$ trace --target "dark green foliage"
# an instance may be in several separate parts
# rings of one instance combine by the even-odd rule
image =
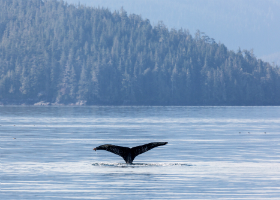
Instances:
[[[223,44],[219,44],[198,31],[194,38],[186,30],[168,30],[161,22],[153,28],[148,20],[143,20],[139,15],[129,15],[123,10],[113,13],[105,9],[97,9],[81,6],[68,5],[62,1],[52,0],[0,0],[0,101],[7,103],[34,103],[40,101],[68,104],[79,102],[87,102],[87,104],[118,105],[124,104],[129,105],[280,105],[280,70],[254,57],[253,53],[248,51],[238,52],[229,51]]]

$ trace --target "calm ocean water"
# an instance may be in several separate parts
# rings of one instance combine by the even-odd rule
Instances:
[[[279,199],[280,195],[280,107],[96,107],[31,107],[1,106],[0,111],[0,151],[1,155],[0,172],[1,185],[0,199],[151,199]],[[147,143],[168,141],[167,145],[153,149],[137,157],[134,161],[134,165],[126,165],[121,157],[105,151],[92,151],[93,148],[102,144],[112,144],[131,147]]]

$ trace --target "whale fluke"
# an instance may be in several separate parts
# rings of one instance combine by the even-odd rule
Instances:
[[[150,143],[138,146],[132,148],[124,147],[108,144],[102,145],[95,148],[92,150],[105,150],[120,156],[124,159],[127,164],[132,164],[132,163],[136,156],[137,156],[154,148],[160,146],[165,145],[169,142],[152,142],[154,143]]]

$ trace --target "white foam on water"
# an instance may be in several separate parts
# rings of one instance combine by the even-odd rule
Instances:
[[[91,165],[101,167],[114,167],[129,168],[133,168],[150,167],[163,167],[180,166],[192,166],[192,165],[184,163],[135,163],[131,164],[117,163],[94,163]]]

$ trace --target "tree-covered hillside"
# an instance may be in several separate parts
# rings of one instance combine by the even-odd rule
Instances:
[[[254,57],[253,53],[245,50],[236,52],[230,51],[222,44],[217,44],[214,39],[210,38],[199,31],[193,36],[184,30],[168,30],[164,24],[160,23],[154,27],[150,24],[149,20],[143,20],[139,15],[129,15],[123,10],[113,13],[105,9],[95,9],[90,7],[67,5],[63,1],[51,0],[0,0],[0,102],[5,104],[18,103],[26,103],[33,104],[40,101],[63,104],[82,102],[89,104],[116,105],[130,104],[135,105],[280,105],[280,70]]]
[[[280,1],[278,0],[174,0],[87,0],[66,0],[67,2],[76,4],[80,3],[96,7],[100,7],[109,8],[111,11],[118,10],[122,7],[129,13],[141,14],[144,19],[148,18],[151,22],[151,24],[155,24],[159,21],[163,21],[166,26],[170,28],[184,28],[189,30],[193,34],[199,29],[219,41],[225,44],[228,49],[237,51],[239,47],[242,49],[254,49],[254,53],[257,58],[262,58],[266,61],[280,65],[280,42],[279,38],[280,32]]]

